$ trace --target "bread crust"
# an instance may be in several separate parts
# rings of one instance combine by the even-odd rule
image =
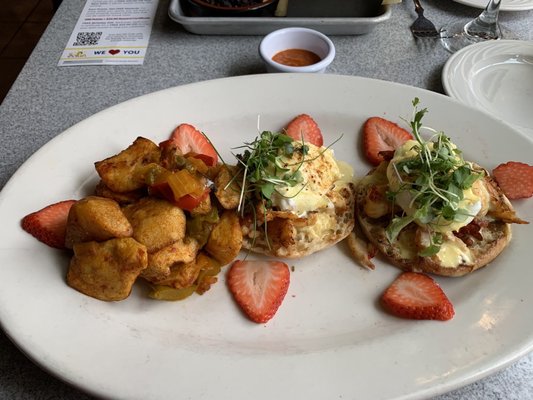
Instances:
[[[363,179],[358,186],[356,192],[356,217],[361,229],[368,239],[390,263],[405,271],[429,273],[437,275],[454,277],[463,276],[487,265],[495,259],[508,245],[512,237],[510,224],[493,216],[487,215],[475,218],[471,223],[475,225],[474,234],[450,234],[445,240],[455,241],[462,246],[466,246],[470,252],[471,256],[470,260],[464,260],[454,267],[445,266],[437,256],[422,257],[417,254],[420,249],[419,244],[419,235],[423,234],[424,229],[413,222],[406,227],[395,242],[390,243],[386,237],[385,230],[389,223],[394,212],[392,202],[389,205],[391,212],[376,218],[372,218],[367,214],[370,191],[375,184],[383,184],[383,171],[387,169],[382,165],[367,175],[370,179]]]

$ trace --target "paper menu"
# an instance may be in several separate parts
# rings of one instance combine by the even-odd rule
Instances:
[[[143,64],[149,42],[153,21],[159,0],[87,0],[87,1],[59,61],[58,66],[93,65],[138,65]]]

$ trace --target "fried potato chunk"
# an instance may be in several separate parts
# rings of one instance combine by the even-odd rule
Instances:
[[[241,249],[243,240],[242,232],[238,216],[235,212],[227,210],[223,212],[218,223],[214,227],[204,248],[212,256],[223,265],[227,264],[233,260],[238,254]]]
[[[170,273],[172,265],[179,263],[189,263],[194,261],[200,246],[197,241],[186,237],[185,240],[172,243],[153,253],[148,255],[148,266],[141,274],[142,277],[150,281],[157,281],[166,278]]]
[[[191,286],[196,283],[201,271],[211,269],[215,266],[218,266],[217,262],[207,255],[200,251],[192,262],[186,263],[177,263],[172,266],[170,273],[166,278],[158,280],[153,280],[152,283],[163,286],[168,286],[177,289],[183,289]],[[209,286],[202,289],[208,290]]]
[[[95,195],[98,196],[108,198],[114,200],[121,205],[125,205],[133,203],[141,198],[146,195],[145,190],[141,189],[136,190],[127,192],[115,192],[108,188],[102,180],[95,186]]]
[[[238,180],[231,181],[236,173],[236,167],[223,165],[220,169],[214,181],[216,189],[215,195],[222,207],[229,210],[237,208],[239,204],[241,191],[238,184]]]
[[[125,299],[129,296],[133,284],[143,269],[147,268],[148,256],[145,246],[130,238],[119,238],[101,242],[88,242],[74,244],[74,255],[71,261],[67,276],[67,283],[73,288],[89,296],[106,301],[116,301]]]
[[[180,169],[184,166],[177,161],[183,159],[183,152],[180,150],[175,142],[171,140],[166,140],[160,144],[160,154],[161,152],[160,161],[160,165],[164,168],[168,170],[175,170]]]
[[[72,248],[75,243],[94,241],[104,241],[113,238],[120,238],[132,236],[133,232],[132,226],[122,211],[118,203],[113,200],[107,198],[95,196],[89,196],[74,203],[71,208],[68,216],[65,241],[66,248]]]
[[[133,227],[133,237],[138,241],[146,246],[149,253],[153,253],[175,242],[181,241],[185,238],[186,224],[186,218],[184,212],[178,207],[165,200],[152,197],[146,197],[133,204],[124,207],[123,211]]]
[[[192,216],[201,215],[205,215],[210,213],[212,209],[212,205],[210,196],[208,195],[194,208],[190,211]]]
[[[128,148],[113,156],[95,163],[96,170],[102,180],[108,188],[115,192],[130,192],[142,188],[145,184],[145,167],[151,163],[158,163],[160,159],[160,150],[158,146],[148,139],[139,136]]]

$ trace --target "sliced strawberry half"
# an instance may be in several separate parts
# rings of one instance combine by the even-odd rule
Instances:
[[[411,319],[448,320],[454,316],[455,312],[452,304],[439,285],[429,276],[421,273],[405,272],[400,275],[386,290],[381,298],[381,303],[388,312],[399,317]]]
[[[374,165],[378,165],[386,158],[379,152],[385,152],[394,151],[408,140],[413,139],[412,135],[410,133],[393,122],[379,117],[370,117],[365,123],[363,127],[363,147],[364,153],[368,161]]]
[[[264,323],[270,320],[274,316],[282,302],[287,292],[290,281],[290,273],[287,264],[277,261],[250,260],[243,261],[237,260],[232,265],[227,274],[227,282],[230,290],[234,298],[246,315],[253,321],[257,323]]]
[[[505,195],[510,199],[514,199],[527,198],[533,196],[533,166],[520,162],[509,161],[496,167],[493,171],[493,176]]]
[[[24,217],[21,222],[22,228],[40,241],[52,247],[61,249],[65,248],[65,235],[68,215],[71,207],[76,201],[74,200],[66,200],[48,206],[38,211],[32,213]]]
[[[198,158],[202,159],[207,166],[214,166],[218,161],[218,157],[215,149],[208,139],[198,130],[193,126],[189,124],[180,124],[173,132],[169,140],[171,140],[180,150],[184,154],[193,153]]]
[[[285,134],[291,137],[296,141],[302,141],[307,142],[319,147],[323,146],[323,137],[320,129],[317,123],[313,119],[312,117],[306,114],[301,114],[296,117],[289,123],[285,129]]]

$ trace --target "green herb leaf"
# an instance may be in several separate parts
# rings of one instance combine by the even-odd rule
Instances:
[[[265,199],[271,199],[272,193],[274,192],[275,186],[273,183],[270,183],[268,182],[261,185],[261,193]]]
[[[434,255],[438,253],[440,249],[441,246],[439,245],[433,244],[418,253],[419,256],[424,257],[429,257]]]
[[[401,231],[409,224],[414,221],[414,216],[405,216],[403,217],[395,217],[386,229],[386,237],[390,243],[394,242]]]
[[[291,169],[292,165],[287,165],[286,158],[292,158],[295,151],[299,151],[303,156],[309,152],[309,146],[300,142],[296,142],[290,137],[282,133],[263,131],[253,142],[247,143],[237,148],[244,149],[241,155],[235,156],[244,170],[242,183],[241,197],[238,209],[243,213],[245,207],[253,207],[253,203],[258,200],[264,200],[271,207],[271,198],[277,186],[287,186],[292,187],[302,182],[303,178],[299,170],[302,164],[311,160],[303,159],[297,164],[295,169]]]
[[[436,254],[440,251],[441,245],[442,247],[443,238],[442,234],[438,233],[434,233],[430,238],[430,245],[418,253],[419,256],[424,257],[428,257],[432,256]]]

